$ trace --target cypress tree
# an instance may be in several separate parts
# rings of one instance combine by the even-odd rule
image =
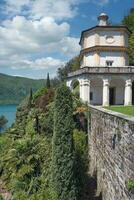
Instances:
[[[49,73],[47,74],[46,87],[48,90],[51,86],[50,82]]]
[[[30,90],[30,91],[28,103],[28,107],[31,108],[32,104],[33,96],[33,92],[31,87]]]
[[[74,167],[75,158],[74,154],[73,137],[73,105],[71,93],[69,89],[69,88],[64,85],[62,85],[57,89],[56,94],[55,100],[54,121],[54,125],[53,146],[52,167],[52,180],[53,188],[58,200],[76,200],[77,198],[76,182],[75,178]]]

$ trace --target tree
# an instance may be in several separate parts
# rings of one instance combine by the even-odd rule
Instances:
[[[80,61],[79,56],[77,56],[75,57],[68,62],[66,63],[64,67],[58,69],[58,78],[61,80],[59,81],[64,81],[66,79],[69,72],[75,71],[80,68]]]
[[[122,21],[123,24],[127,26],[128,26],[128,27],[131,31],[132,32],[129,39],[129,63],[130,65],[134,65],[134,8],[130,9],[130,10],[127,16],[126,15]]]
[[[30,92],[28,102],[28,107],[31,108],[32,104],[33,97],[33,93],[32,88],[30,88]]]
[[[52,160],[52,176],[53,188],[55,193],[58,200],[76,200],[77,198],[76,182],[75,178],[74,167],[75,158],[74,154],[73,135],[73,103],[71,93],[68,87],[67,87],[63,84],[57,89],[56,94],[55,100],[54,117],[54,129],[53,142],[52,155],[53,153]]]
[[[131,8],[128,14],[129,15],[124,16],[124,17],[122,21],[123,24],[127,26],[128,26],[128,27],[132,32],[134,29],[134,8]]]
[[[134,65],[134,29],[129,40],[129,59],[130,65]]]
[[[0,118],[0,130],[2,130],[7,123],[9,121],[4,117],[6,116],[1,115]]]
[[[47,74],[46,87],[48,90],[51,86],[50,82],[49,73]]]

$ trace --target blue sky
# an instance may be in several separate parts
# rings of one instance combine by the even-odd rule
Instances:
[[[126,16],[130,8],[134,7],[134,0],[55,0],[0,0],[0,69],[0,73],[6,73],[6,74],[22,76],[33,78],[44,78],[49,71],[51,77],[55,76],[58,67],[64,66],[65,63],[74,56],[79,54],[80,47],[78,45],[81,31],[97,24],[97,16],[102,12],[108,13],[111,23],[119,24],[125,14]]]

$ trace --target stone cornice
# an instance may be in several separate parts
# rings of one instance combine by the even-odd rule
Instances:
[[[94,52],[100,52],[104,51],[109,52],[128,52],[128,48],[123,46],[95,46],[87,48],[81,50],[80,55],[81,58],[85,53]]]
[[[91,34],[91,32],[106,31],[116,31],[127,32],[128,35],[130,35],[131,31],[129,30],[127,26],[121,25],[119,26],[95,26],[83,31],[82,31],[80,40],[79,44],[81,44],[82,39],[85,33],[90,32]]]
[[[68,78],[74,77],[85,74],[131,74],[129,75],[133,74],[134,76],[134,66],[130,67],[132,66],[127,67],[123,66],[125,67],[84,67],[74,72],[68,74]]]

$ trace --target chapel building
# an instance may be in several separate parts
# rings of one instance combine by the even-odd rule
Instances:
[[[127,27],[123,25],[117,26],[113,25],[109,25],[108,19],[109,17],[103,12],[98,18],[98,25],[83,31],[82,30],[80,41],[81,50],[80,53],[80,69],[74,72],[68,74],[67,85],[73,90],[73,85],[76,80],[79,82],[80,97],[82,101],[89,103],[87,104],[108,106],[111,105],[130,105],[134,104],[134,67],[129,66],[128,47],[128,39],[130,35],[130,31]]]

